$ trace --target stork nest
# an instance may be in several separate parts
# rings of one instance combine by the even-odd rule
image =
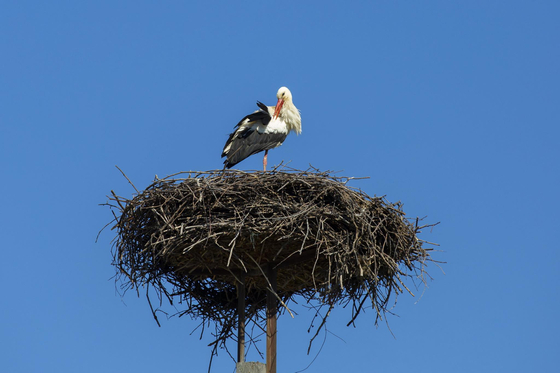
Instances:
[[[423,226],[406,218],[400,203],[389,203],[384,198],[372,197],[345,184],[353,178],[338,177],[313,169],[306,171],[281,169],[267,172],[245,172],[234,170],[180,173],[155,181],[131,200],[112,194],[110,205],[114,207],[117,235],[112,252],[119,279],[125,289],[153,288],[161,301],[167,299],[182,306],[179,315],[187,314],[202,321],[203,326],[215,325],[214,345],[224,347],[227,339],[235,337],[237,309],[237,286],[242,282],[246,289],[246,319],[260,326],[265,318],[266,292],[272,288],[266,274],[272,268],[277,271],[277,297],[285,312],[290,301],[299,295],[309,303],[329,307],[329,311],[337,304],[352,305],[351,323],[369,303],[375,311],[376,323],[387,310],[391,296],[410,291],[404,281],[408,278],[424,280],[426,260],[430,260],[429,251],[418,237]],[[319,330],[327,319],[324,314]]]

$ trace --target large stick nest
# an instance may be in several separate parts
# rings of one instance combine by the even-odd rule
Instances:
[[[130,200],[113,194],[110,199],[114,201],[117,237],[113,250],[113,263],[125,288],[154,288],[160,299],[174,300],[185,308],[178,312],[202,319],[203,325],[216,324],[215,343],[223,345],[233,334],[236,327],[237,299],[236,286],[243,281],[246,287],[246,317],[258,325],[262,322],[266,305],[266,291],[271,287],[265,273],[271,268],[277,270],[277,297],[284,307],[297,296],[331,309],[337,304],[352,305],[352,321],[368,303],[376,312],[376,322],[387,310],[390,297],[408,290],[404,282],[407,277],[423,279],[425,262],[431,258],[417,235],[423,227],[406,219],[400,203],[390,204],[383,198],[369,196],[345,185],[351,178],[336,177],[319,171],[279,171],[250,173],[233,170],[183,173],[157,180]]]

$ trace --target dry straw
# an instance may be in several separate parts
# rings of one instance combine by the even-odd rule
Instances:
[[[158,179],[132,199],[112,195],[110,199],[115,211],[117,237],[113,247],[113,265],[117,268],[118,280],[125,289],[146,290],[152,288],[158,296],[160,307],[164,298],[176,306],[180,315],[189,315],[200,320],[203,328],[214,326],[214,347],[224,346],[228,338],[235,338],[237,307],[236,285],[242,281],[246,287],[246,319],[261,328],[265,318],[266,292],[270,285],[265,274],[270,267],[277,270],[277,296],[281,307],[287,311],[291,301],[297,300],[328,308],[317,331],[321,329],[331,309],[337,305],[352,306],[350,325],[366,306],[375,309],[375,323],[387,312],[391,297],[409,290],[405,284],[406,278],[424,281],[426,261],[431,261],[426,243],[417,237],[423,226],[406,218],[400,203],[392,204],[382,198],[370,196],[345,184],[352,178],[338,177],[313,169],[302,171],[284,168],[267,172],[245,172],[234,170],[179,173],[163,179]]]

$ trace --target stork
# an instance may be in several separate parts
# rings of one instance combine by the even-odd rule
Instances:
[[[257,100],[258,110],[244,117],[235,127],[234,132],[230,134],[228,139],[224,147],[221,157],[226,157],[224,164],[224,168],[230,168],[252,155],[264,151],[263,168],[266,172],[268,150],[278,147],[283,143],[290,131],[294,131],[297,135],[301,133],[301,119],[299,111],[294,105],[292,101],[292,95],[289,89],[285,87],[281,87],[277,93],[277,102],[276,106],[267,106]]]

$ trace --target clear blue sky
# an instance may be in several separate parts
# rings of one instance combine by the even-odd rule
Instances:
[[[114,232],[106,230],[95,244],[96,233],[113,217],[108,209],[99,206],[113,188],[121,196],[132,196],[133,190],[114,166],[119,165],[140,189],[148,185],[156,174],[161,177],[179,171],[221,169],[220,154],[227,136],[239,119],[256,108],[256,99],[272,105],[279,86],[289,87],[302,114],[303,134],[289,137],[283,146],[270,152],[269,165],[291,160],[291,167],[341,171],[339,175],[371,177],[351,184],[372,195],[386,195],[390,201],[402,201],[407,215],[442,223],[421,238],[442,244],[435,258],[446,262],[443,272],[433,265],[428,268],[433,277],[427,289],[419,288],[416,298],[402,294],[387,323],[375,328],[371,311],[358,318],[355,328],[347,328],[348,310],[337,309],[328,325],[330,333],[318,358],[306,372],[520,372],[557,370],[560,304],[559,247],[560,2],[554,1],[482,1],[331,1],[221,2],[69,1],[47,2],[3,1],[0,7],[0,133],[1,257],[0,358],[3,372],[206,372],[210,352],[208,336],[199,341],[196,322],[188,318],[163,319],[158,329],[144,298],[129,292],[123,299],[115,290],[110,250]],[[279,321],[279,372],[294,372],[304,369],[318,353],[322,340],[306,355],[311,312],[301,311],[294,321],[284,314]],[[213,372],[233,372],[234,364],[225,352],[215,358]],[[239,164],[240,169],[259,169],[260,154]]]

